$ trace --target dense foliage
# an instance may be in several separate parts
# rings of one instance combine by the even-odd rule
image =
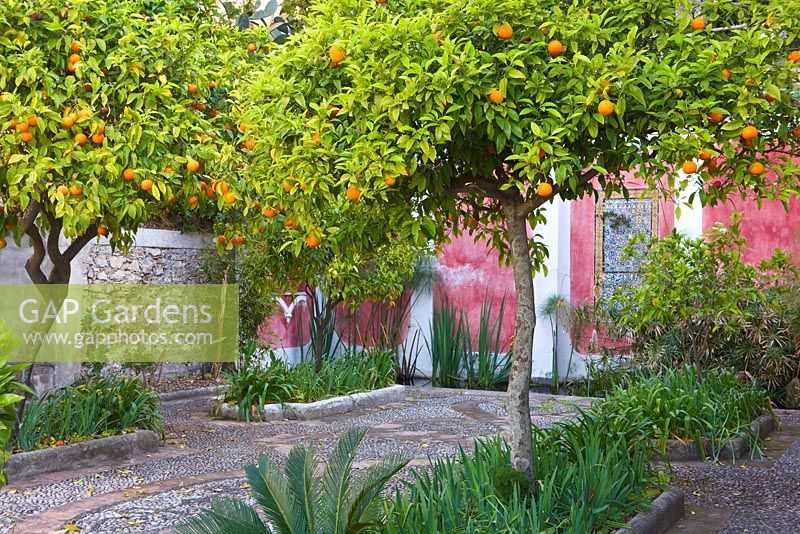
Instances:
[[[431,470],[416,470],[413,481],[400,488],[387,503],[387,533],[424,532],[506,533],[555,531],[586,532],[620,527],[658,490],[658,478],[648,463],[651,451],[646,441],[635,439],[642,429],[636,419],[618,428],[609,419],[584,413],[573,422],[557,424],[548,429],[537,429],[534,437],[539,463],[535,483],[522,472],[510,470],[510,458],[507,445],[499,439],[477,442],[474,454],[461,451],[457,457],[435,460]]]
[[[794,407],[800,406],[800,275],[788,256],[779,251],[771,258],[756,266],[745,264],[746,243],[738,232],[738,221],[728,228],[714,227],[704,238],[692,239],[676,232],[660,240],[654,240],[643,247],[632,244],[628,249],[641,263],[639,284],[617,292],[609,304],[612,326],[618,334],[634,340],[631,365],[639,369],[656,369],[661,366],[676,367],[692,361],[699,370],[709,368],[730,368],[744,373],[769,390],[777,402]]]
[[[340,438],[321,473],[320,463],[313,450],[304,446],[294,446],[287,457],[283,473],[271,464],[266,456],[261,455],[258,465],[245,466],[248,482],[254,497],[268,521],[264,522],[255,510],[243,501],[231,499],[213,499],[209,510],[177,526],[175,531],[180,534],[211,534],[245,532],[252,534],[339,534],[373,532],[383,523],[380,497],[388,481],[408,463],[408,459],[395,455],[389,455],[360,474],[353,476],[353,465],[358,447],[366,434],[366,430],[351,429]]]
[[[271,357],[268,365],[251,364],[229,371],[225,374],[228,387],[224,400],[239,405],[239,418],[250,421],[259,419],[265,405],[270,403],[309,402],[333,396],[345,395],[382,388],[394,383],[397,371],[394,353],[387,350],[359,351],[350,351],[340,356],[325,358],[320,372],[316,372],[313,363],[305,362],[292,366],[275,357]]]
[[[92,378],[46,395],[40,399],[29,402],[21,421],[15,446],[26,451],[78,442],[97,437],[104,437],[138,429],[151,430],[163,435],[162,414],[160,410],[158,393],[145,387],[137,378]]]
[[[771,412],[771,405],[766,392],[743,381],[732,372],[727,370],[708,372],[700,383],[694,368],[688,366],[677,370],[667,369],[652,377],[640,376],[629,382],[627,387],[618,386],[602,401],[596,405],[596,409],[620,421],[646,421],[647,430],[657,442],[662,452],[666,450],[667,440],[674,439],[702,444],[701,454],[708,453],[715,458],[737,435],[746,434],[751,444],[756,445],[759,437],[751,433],[750,426],[752,421],[765,413]],[[751,446],[751,450],[754,454],[759,449]]]

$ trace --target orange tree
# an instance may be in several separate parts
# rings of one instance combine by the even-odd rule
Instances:
[[[335,243],[350,238],[337,220],[325,218],[330,206],[381,214],[381,224],[364,226],[361,240],[380,239],[389,231],[392,239],[443,242],[465,230],[491,241],[513,264],[517,303],[508,403],[513,466],[533,473],[528,395],[535,319],[532,272],[541,267],[548,251],[531,233],[543,220],[542,206],[557,199],[571,200],[603,190],[628,192],[620,170],[631,169],[646,187],[670,197],[687,188],[704,203],[717,202],[732,194],[785,199],[796,190],[798,169],[789,156],[798,147],[798,107],[793,91],[800,52],[791,51],[800,20],[787,3],[774,1],[745,4],[729,0],[698,4],[669,0],[591,0],[584,2],[505,0],[320,0],[303,22],[305,28],[265,64],[264,71],[241,87],[243,121],[250,124],[257,148],[246,174],[254,194],[281,207],[299,231],[284,234],[286,249],[301,251],[312,228],[317,240]],[[291,177],[303,182],[304,195],[285,191],[281,185]]]
[[[44,5],[32,0],[8,0],[0,5],[0,38],[4,51],[0,64],[0,218],[7,234],[19,241],[27,235],[33,250],[25,269],[35,283],[69,283],[72,260],[85,245],[98,235],[109,236],[112,246],[127,249],[138,226],[169,204],[197,210],[207,196],[201,186],[238,158],[231,126],[226,130],[227,88],[243,66],[253,61],[245,43],[254,37],[213,26],[214,2],[189,0],[111,1],[72,0]],[[213,204],[218,207],[225,203],[224,194],[214,191]],[[42,267],[46,258],[52,266],[47,274]],[[68,240],[66,246],[59,244],[59,234]]]
[[[113,247],[127,250],[139,225],[167,209],[200,210],[212,218],[234,193],[224,193],[220,185],[207,194],[202,186],[234,171],[242,155],[236,133],[226,117],[229,108],[227,94],[234,78],[259,59],[250,45],[268,39],[266,30],[238,33],[215,25],[216,8],[211,0],[71,0],[43,3],[33,0],[4,0],[0,5],[0,149],[0,250],[6,246],[9,233],[19,245],[27,237],[32,248],[25,270],[35,284],[69,284],[72,260],[95,236],[108,236]],[[26,370],[25,383],[31,384],[33,366]]]

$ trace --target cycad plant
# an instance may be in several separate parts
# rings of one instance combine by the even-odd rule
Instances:
[[[213,500],[210,509],[177,526],[175,532],[182,534],[354,534],[377,530],[383,523],[383,512],[379,498],[387,482],[408,463],[408,459],[398,456],[388,456],[356,478],[352,477],[352,468],[357,448],[366,434],[366,429],[350,429],[340,438],[321,475],[317,474],[319,464],[313,450],[303,446],[294,446],[288,455],[283,472],[269,463],[268,458],[262,455],[257,466],[252,464],[245,467],[247,479],[255,500],[261,508],[266,521],[250,506],[239,500],[227,498]]]

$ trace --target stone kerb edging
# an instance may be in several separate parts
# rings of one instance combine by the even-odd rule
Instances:
[[[217,386],[209,386],[205,387],[160,393],[159,396],[162,402],[166,402],[185,399],[189,398],[206,396],[211,395],[218,395],[224,392],[227,386],[223,385],[219,385]]]
[[[159,437],[154,431],[140,430],[132,433],[91,440],[75,444],[14,454],[8,460],[4,466],[9,482],[14,483],[33,478],[39,475],[63,470],[97,466],[143,454],[157,451],[159,444]]]
[[[684,516],[684,494],[681,490],[670,489],[659,496],[652,502],[650,510],[641,513],[635,516],[630,522],[630,528],[618,529],[615,534],[662,534],[666,532],[679,520]]]
[[[394,385],[388,387],[368,392],[330,398],[310,403],[291,403],[266,405],[263,412],[261,421],[266,422],[284,420],[305,420],[314,419],[326,416],[343,414],[358,409],[374,407],[384,404],[398,402],[404,399],[406,394],[406,386]],[[217,406],[212,405],[211,411],[212,415],[225,419],[238,420],[239,407],[234,404],[222,403]]]
[[[666,458],[670,461],[688,461],[701,459],[698,443],[683,443],[675,439],[667,441]],[[745,456],[749,451],[748,433],[741,433],[733,438],[719,453],[718,458],[728,460]],[[753,420],[750,427],[752,434],[763,440],[775,427],[775,420],[772,414],[765,414]],[[706,457],[712,456],[709,445],[705,443],[706,451]]]

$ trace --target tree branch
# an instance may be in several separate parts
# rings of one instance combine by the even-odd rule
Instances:
[[[34,284],[47,284],[47,278],[41,267],[46,255],[46,251],[42,237],[36,224],[36,220],[41,211],[41,204],[34,199],[29,205],[24,214],[22,220],[22,227],[23,231],[29,238],[33,247],[33,252],[30,258],[26,262],[25,267],[26,271]]]
[[[526,215],[529,214],[536,209],[555,196],[564,191],[565,187],[556,185],[553,190],[553,194],[547,197],[535,196],[531,198],[523,204],[523,208],[525,211]],[[578,181],[578,186],[584,185],[588,183],[601,174],[592,168],[582,173]]]
[[[61,231],[63,227],[63,220],[55,218],[53,215],[46,211],[44,213],[50,223],[50,227],[47,239],[47,253],[53,266],[50,274],[48,278],[48,283],[65,283],[63,278],[67,277],[67,283],[70,270],[70,264],[64,258],[59,246],[59,242]]]
[[[66,249],[63,254],[64,259],[68,262],[71,262],[80,251],[93,239],[97,236],[97,229],[96,225],[91,225],[84,234],[76,238]]]

